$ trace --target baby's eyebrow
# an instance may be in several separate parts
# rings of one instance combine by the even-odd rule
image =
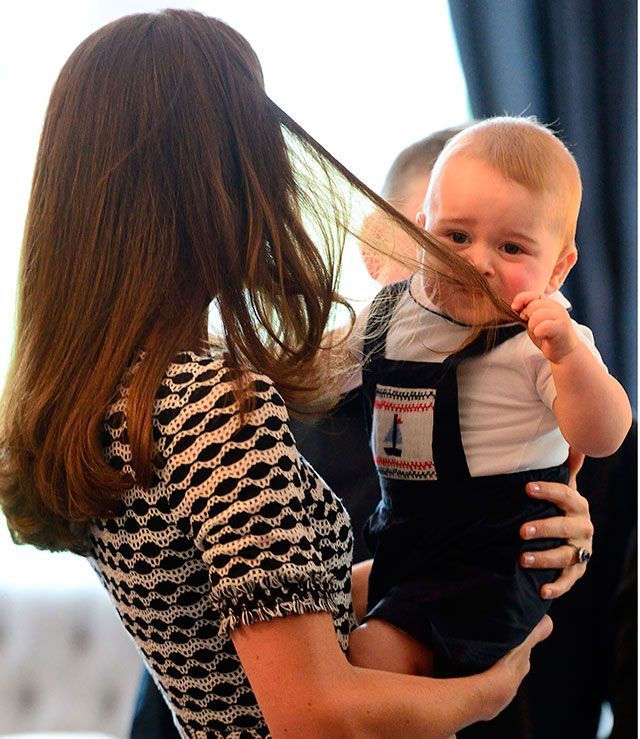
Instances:
[[[475,223],[477,219],[461,216],[462,217],[448,216],[446,217],[437,219],[438,223],[446,225],[467,225]]]
[[[505,236],[504,240],[510,240],[512,239],[516,241],[522,241],[526,242],[531,245],[534,245],[538,243],[536,240],[529,236],[524,233],[518,232],[510,232]]]

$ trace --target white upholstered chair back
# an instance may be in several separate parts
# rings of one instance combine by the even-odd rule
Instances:
[[[133,709],[142,663],[133,643],[124,630],[105,592],[97,582],[93,587],[83,584],[80,588],[0,586],[0,736],[25,732],[98,732],[117,737],[126,737]]]

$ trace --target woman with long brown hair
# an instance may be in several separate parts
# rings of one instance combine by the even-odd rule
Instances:
[[[428,252],[435,277],[472,287],[478,299],[504,309],[473,269],[397,214],[335,161],[265,95],[259,61],[245,40],[225,24],[193,12],[175,10],[124,17],[95,32],[78,47],[62,69],[51,96],[38,154],[22,252],[14,355],[2,402],[0,432],[0,500],[15,541],[53,550],[68,549],[88,556],[162,689],[183,736],[447,736],[466,724],[492,716],[510,700],[527,669],[530,648],[551,630],[543,621],[524,644],[480,676],[443,681],[351,668],[344,655],[353,621],[350,590],[351,532],[343,506],[297,452],[287,425],[287,409],[319,409],[346,371],[338,339],[326,339],[325,329],[335,309],[350,310],[336,289],[344,237],[351,228],[340,191],[383,209],[393,229],[407,231]],[[540,536],[563,535],[588,544],[591,533],[584,500],[564,486],[541,486],[570,515],[537,523]],[[536,555],[541,566],[569,566],[568,546]],[[215,304],[225,335],[213,342],[207,334],[207,312]],[[558,594],[570,586],[584,569],[567,567],[556,585]]]

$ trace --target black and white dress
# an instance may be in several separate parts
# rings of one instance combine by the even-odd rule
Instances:
[[[234,627],[290,614],[325,611],[331,612],[340,646],[345,650],[353,623],[350,590],[352,535],[348,516],[340,502],[295,448],[284,403],[268,377],[252,375],[255,404],[241,423],[233,396],[231,376],[222,359],[184,351],[169,365],[154,405],[153,429],[158,452],[153,486],[147,489],[135,486],[126,493],[121,516],[95,522],[88,537],[92,563],[111,596],[124,625],[134,639],[174,713],[182,736],[201,739],[213,737],[266,737],[270,735],[229,635]],[[122,388],[105,421],[105,451],[110,464],[129,474],[131,457],[126,421],[126,388]]]

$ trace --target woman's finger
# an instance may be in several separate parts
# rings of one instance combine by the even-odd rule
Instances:
[[[577,564],[576,551],[575,547],[568,545],[565,545],[551,549],[538,551],[524,552],[520,555],[520,560],[521,566],[525,568],[564,569]]]
[[[581,548],[590,553],[592,549],[593,525],[589,516],[589,508],[587,500],[574,489],[560,483],[534,482],[526,486],[527,493],[532,497],[547,500],[557,505],[565,515],[530,521],[521,526],[520,534],[523,539],[555,538],[564,539],[567,543],[557,547],[541,551],[530,552],[526,551],[520,555],[520,564],[526,568],[548,568],[562,570],[556,580],[541,587],[540,594],[543,599],[554,599],[566,593],[586,572],[586,564],[578,563],[576,554]],[[573,460],[575,469],[579,460]]]
[[[543,538],[557,538],[569,540],[577,546],[583,546],[590,550],[594,529],[591,520],[582,516],[558,516],[545,519],[535,520],[523,524],[520,529],[520,535],[523,540],[531,540]]]
[[[573,586],[585,573],[586,569],[586,565],[574,565],[563,570],[558,578],[554,582],[543,585],[540,590],[540,594],[543,599],[554,599],[568,592]]]
[[[547,500],[556,504],[566,513],[571,513],[588,514],[589,508],[587,500],[574,489],[561,483],[543,482],[533,482],[527,484],[525,490],[530,497]]]

